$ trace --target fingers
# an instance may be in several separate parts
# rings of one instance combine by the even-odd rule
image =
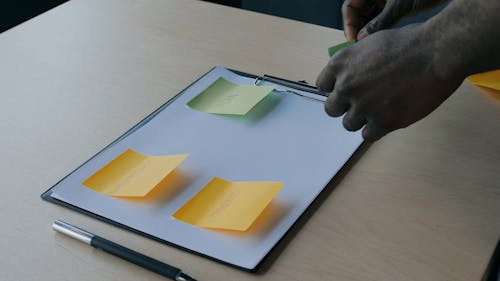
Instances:
[[[328,63],[323,69],[319,75],[316,81],[316,86],[320,92],[328,93],[332,92],[333,89],[335,84],[336,78],[335,70],[338,68],[332,58]]]
[[[390,130],[380,126],[373,122],[368,122],[362,131],[362,136],[365,141],[369,142],[373,142],[378,140],[387,134]]]
[[[342,6],[342,12],[344,31],[347,40],[355,40],[359,31],[362,27],[364,23],[362,21],[360,11],[368,4],[369,0],[346,0]]]
[[[342,122],[345,129],[349,131],[357,131],[363,128],[362,135],[364,141],[373,142],[379,139],[395,128],[388,126],[380,126],[381,123],[373,121],[374,120],[382,121],[381,117],[377,118],[369,118],[373,120],[368,123],[366,116],[372,116],[372,112],[366,109],[361,108],[359,104],[350,100],[349,95],[340,95],[334,90],[328,97],[325,103],[325,112],[332,117],[340,117],[345,113]]]
[[[316,83],[319,90],[323,92],[330,93],[325,103],[325,111],[329,116],[336,117],[342,116],[343,114],[347,112],[343,119],[343,126],[350,131],[356,131],[360,129],[365,125],[366,121],[363,115],[358,112],[358,106],[351,106],[350,96],[349,92],[344,94],[345,90],[340,93],[335,89],[336,75],[335,70],[339,71],[341,69],[341,65],[337,61],[332,59],[319,75]]]
[[[340,97],[334,93],[330,95],[325,104],[325,110],[327,114],[333,117],[339,117],[345,113],[342,122],[345,129],[349,131],[357,131],[363,128],[362,132],[362,136],[365,141],[372,142],[377,141],[393,129],[386,126],[381,126],[374,122],[368,122],[364,112],[351,105],[349,101],[346,98]]]
[[[356,106],[351,106],[348,111],[345,115],[343,119],[343,125],[346,130],[351,131],[356,131],[360,129],[366,124],[366,120],[363,113],[359,111],[358,111]]]
[[[349,109],[350,105],[349,101],[345,98],[341,97],[336,93],[332,92],[327,99],[325,103],[325,112],[330,116],[334,117],[338,117],[342,115]]]
[[[412,1],[389,1],[385,6],[382,11],[363,27],[359,32],[357,36],[357,40],[360,40],[371,34],[381,30],[389,28],[400,19],[412,10]]]

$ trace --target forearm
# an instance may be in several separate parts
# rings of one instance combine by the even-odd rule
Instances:
[[[446,79],[453,77],[462,79],[472,74],[500,68],[500,0],[479,0],[475,1],[467,0],[453,0],[443,11],[431,19],[422,26],[424,34],[424,40],[428,40],[432,44],[434,67],[434,71],[437,76],[441,78]]]

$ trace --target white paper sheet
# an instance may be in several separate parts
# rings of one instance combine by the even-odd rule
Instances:
[[[342,126],[340,118],[331,118],[324,113],[323,103],[307,99],[296,95],[273,92],[246,116],[237,117],[214,115],[196,111],[187,107],[186,103],[220,77],[241,84],[253,84],[254,79],[240,76],[222,67],[216,67],[186,90],[148,122],[103,151],[56,185],[51,196],[55,198],[161,239],[231,264],[252,270],[265,256],[306,209],[362,142],[361,134],[346,131]],[[286,184],[249,232],[226,232],[203,229],[176,220],[170,216],[192,197],[212,178],[216,176],[235,181],[280,181]],[[178,167],[181,184],[154,200],[128,200],[109,197],[82,186],[83,181],[128,148],[150,155],[171,155],[188,153],[189,157]],[[305,95],[314,96],[310,93],[297,91]],[[278,89],[287,89],[281,85]]]

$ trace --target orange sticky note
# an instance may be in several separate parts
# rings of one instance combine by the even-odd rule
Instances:
[[[173,215],[174,218],[199,227],[213,229],[244,231],[248,230],[253,223],[275,196],[284,184],[280,182],[233,182],[215,177],[200,191]]]
[[[166,177],[188,156],[187,154],[167,156],[150,156],[139,153],[129,148],[123,153],[102,168],[87,179],[82,183],[87,187],[109,196],[122,197],[142,197],[146,195],[151,191]]]
[[[476,74],[468,77],[467,80],[471,83],[475,85],[493,89],[498,90],[500,91],[500,70],[493,70],[495,71],[491,71],[483,73]]]

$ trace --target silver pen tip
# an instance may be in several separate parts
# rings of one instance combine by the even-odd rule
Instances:
[[[91,244],[91,240],[94,236],[93,234],[77,227],[65,222],[61,220],[57,220],[52,224],[52,228],[56,231],[62,233],[87,244]]]
[[[180,271],[175,278],[176,281],[195,281],[197,280],[193,278],[186,274],[181,271]]]

